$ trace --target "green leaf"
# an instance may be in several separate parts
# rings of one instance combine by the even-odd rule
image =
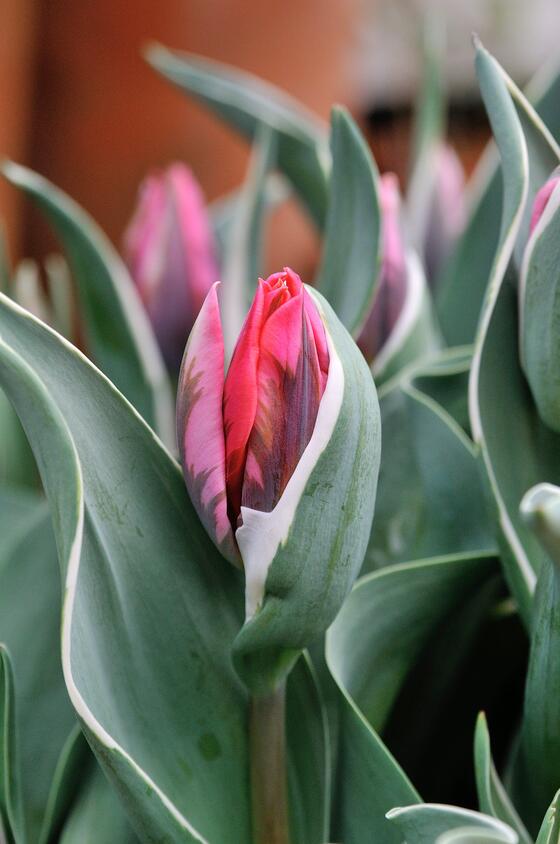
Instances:
[[[424,247],[435,175],[435,163],[434,156],[440,144],[444,141],[446,117],[446,107],[442,67],[444,41],[441,21],[433,15],[427,15],[424,25],[423,42],[423,74],[422,87],[417,101],[414,118],[412,152],[407,199],[407,223],[412,243],[421,255]]]
[[[321,403],[322,423],[315,428],[326,439],[316,453],[312,451],[317,438],[309,443],[306,463],[300,462],[290,481],[291,486],[271,514],[245,510],[243,527],[236,534],[243,556],[248,585],[253,562],[259,563],[253,568],[260,577],[265,554],[269,554],[269,566],[264,577],[262,598],[256,611],[249,617],[235,641],[233,655],[237,670],[251,689],[267,691],[282,679],[299,653],[325,632],[338,612],[362,566],[374,512],[381,443],[379,409],[374,382],[363,356],[324,298],[316,291],[309,289],[323,316],[330,345],[329,380]],[[244,531],[248,541],[244,547]]]
[[[5,642],[10,650],[16,677],[15,701],[19,740],[23,805],[27,830],[31,842],[38,839],[60,755],[69,734],[74,729],[75,717],[67,697],[60,664],[60,577],[56,550],[49,511],[45,500],[35,494],[2,490],[0,496],[0,640]]]
[[[138,840],[126,819],[116,795],[98,766],[94,764],[87,780],[63,827],[58,844],[135,844]]]
[[[546,814],[541,826],[536,842],[536,844],[557,844],[560,839],[560,791],[558,791],[555,796]]]
[[[268,125],[277,134],[278,150],[278,165],[287,177],[319,228],[323,228],[327,203],[327,184],[325,162],[328,158],[326,133],[321,123],[288,95],[266,82],[238,69],[194,55],[169,50],[159,45],[153,45],[147,50],[146,59],[157,71],[184,91],[192,95],[233,128],[249,139],[254,138],[257,128],[263,124]]]
[[[230,228],[222,260],[223,285],[221,291],[221,308],[223,315],[224,340],[227,358],[231,357],[255,292],[258,279],[262,272],[262,258],[264,215],[266,207],[266,178],[275,161],[276,151],[276,137],[269,127],[263,126],[257,130],[253,151],[245,184],[239,193],[236,203],[235,217]]]
[[[517,312],[516,291],[506,274],[516,241],[522,239],[530,209],[528,200],[551,168],[556,152],[548,133],[523,97],[496,62],[482,47],[477,47],[477,70],[482,93],[500,152],[504,177],[504,199],[500,242],[495,256],[484,309],[476,340],[471,374],[470,407],[473,436],[480,449],[494,502],[504,546],[504,562],[508,581],[526,622],[530,615],[531,596],[542,555],[538,545],[520,519],[518,512],[519,501],[527,488],[544,479],[553,480],[559,471],[557,445],[539,421],[519,367],[517,343]],[[516,442],[516,454],[513,460],[508,443]]]
[[[231,665],[230,648],[242,620],[243,588],[239,573],[220,557],[198,520],[186,492],[180,468],[116,389],[75,349],[8,300],[0,296],[0,380],[17,407],[35,452],[52,510],[60,558],[66,581],[62,631],[64,672],[69,695],[99,761],[122,800],[134,828],[143,840],[205,841],[211,844],[246,844],[250,839],[248,784],[247,695]],[[306,751],[317,767],[317,726],[302,717],[298,753],[304,753],[303,739],[310,736]],[[310,817],[326,813],[320,797],[306,791],[307,824],[318,826]],[[323,720],[313,701],[301,711]]]
[[[327,638],[327,659],[332,674],[376,731],[382,730],[405,678],[436,629],[474,595],[496,571],[496,559],[492,556],[473,553],[429,559],[392,566],[366,576],[359,580],[330,629]]]
[[[346,844],[376,841],[401,843],[402,839],[397,829],[393,831],[383,815],[397,802],[419,800],[417,793],[378,736],[408,672],[439,625],[480,589],[495,568],[494,559],[466,556],[423,561],[388,568],[363,578],[357,583],[327,635],[327,664],[342,693],[339,741],[339,775],[336,796],[337,837]]]
[[[522,844],[532,844],[532,840],[510,799],[501,781],[495,768],[491,753],[490,740],[486,719],[484,713],[480,713],[476,725],[474,747],[475,773],[480,810],[505,822],[516,831]]]
[[[25,820],[23,815],[18,740],[15,706],[15,696],[13,670],[8,651],[4,645],[0,643],[0,820],[10,834],[9,842],[13,840],[16,844],[23,844],[26,840]]]
[[[473,377],[475,385],[473,431],[480,445],[502,536],[502,555],[506,577],[520,608],[522,617],[529,623],[535,581],[545,555],[537,540],[519,514],[519,502],[527,489],[544,480],[560,482],[560,453],[557,436],[541,422],[519,365],[517,346],[518,337],[517,324],[518,307],[516,293],[509,283],[505,282],[500,289],[481,343],[479,362]],[[515,443],[515,455],[512,459],[510,443]]]
[[[88,763],[92,762],[93,757],[81,730],[78,724],[74,725],[61,751],[52,780],[38,840],[40,844],[54,844],[58,839],[58,833],[68,812],[69,808],[76,798],[87,775]]]
[[[77,287],[88,351],[97,364],[115,383],[168,445],[174,446],[174,410],[170,388],[159,349],[148,319],[126,268],[118,254],[98,226],[75,202],[45,179],[24,167],[9,162],[4,164],[2,170],[7,179],[27,193],[42,210],[62,241]]]
[[[437,311],[444,336],[450,345],[471,343],[475,336],[483,301],[500,236],[500,225],[502,205],[502,178],[499,168],[499,160],[494,142],[491,142],[478,167],[471,186],[471,209],[469,221],[438,283]],[[527,97],[555,138],[560,137],[560,73],[557,67],[552,75],[547,72],[545,79],[540,73],[527,89]]]
[[[487,517],[482,482],[473,444],[449,414],[430,397],[411,386],[404,385],[383,391],[380,402],[382,421],[382,451],[376,511],[363,571],[367,572],[392,563],[469,551],[492,551],[495,544],[492,527]]]
[[[533,397],[543,421],[556,432],[560,434],[560,346],[558,329],[560,304],[560,213],[559,194],[554,193],[548,201],[545,211],[528,244],[524,258],[519,286],[520,306],[520,351],[521,363],[530,386]]]
[[[339,107],[333,109],[331,119],[331,147],[333,163],[330,180],[329,202],[322,259],[316,286],[327,299],[347,329],[356,336],[363,324],[372,305],[379,276],[381,218],[378,193],[378,173],[369,149],[359,129],[347,111]]]
[[[294,844],[322,844],[329,839],[331,770],[329,754],[328,727],[323,700],[311,662],[306,654],[298,662],[288,680],[286,723],[288,746],[288,770],[289,798],[292,838]]]
[[[433,804],[422,804],[401,808],[396,808],[388,813],[388,818],[397,825],[402,835],[406,837],[406,844],[433,844],[442,835],[453,830],[476,827],[495,835],[501,836],[497,840],[513,844],[517,844],[518,840],[516,833],[503,823],[489,816],[458,807]]]
[[[38,480],[35,462],[25,435],[18,418],[10,402],[0,389],[0,484],[9,487],[36,487]]]
[[[340,723],[338,777],[336,791],[336,821],[333,836],[335,840],[350,844],[368,844],[379,841],[385,844],[401,844],[402,838],[397,830],[392,830],[385,817],[388,808],[398,802],[410,803],[421,800],[406,775],[377,734],[366,721],[349,697],[340,689]]]
[[[414,388],[430,397],[446,411],[469,436],[470,433],[470,423],[468,411],[468,383],[472,358],[472,346],[446,348],[411,373],[411,383]]]
[[[531,832],[536,834],[544,814],[558,788],[560,764],[560,488],[543,484],[527,493],[521,507],[523,515],[535,531],[547,553],[541,564],[534,597],[531,633],[531,646],[526,681],[520,746],[514,780],[516,802]]]
[[[445,833],[438,837],[436,844],[498,844],[502,842],[506,844],[512,840],[509,831],[502,830],[498,831],[478,827],[467,827],[465,826]]]

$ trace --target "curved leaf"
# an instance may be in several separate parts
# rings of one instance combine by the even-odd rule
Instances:
[[[478,167],[472,183],[469,221],[438,283],[437,311],[442,331],[448,343],[453,345],[473,342],[475,335],[493,262],[499,241],[502,204],[502,179],[496,147],[492,140]],[[552,73],[547,69],[545,76],[538,74],[527,89],[527,97],[555,138],[560,138],[560,110],[558,106],[560,91],[560,72],[556,65]]]
[[[32,453],[16,413],[4,393],[0,389],[0,483],[8,487],[36,487],[38,482],[37,472]]]
[[[490,738],[484,713],[480,713],[476,726],[474,748],[475,771],[479,806],[481,811],[505,822],[517,832],[520,841],[524,844],[532,844],[532,840],[511,801],[496,771],[491,753]]]
[[[560,488],[542,485],[527,493],[522,503],[522,512],[542,543],[546,553],[541,563],[534,596],[531,633],[531,644],[525,689],[525,698],[521,731],[521,739],[514,780],[516,802],[531,832],[537,833],[542,817],[558,789],[560,764],[560,501]]]
[[[329,755],[328,726],[323,701],[311,662],[306,653],[296,665],[288,681],[286,721],[288,748],[288,778],[292,841],[296,844],[322,844],[329,839],[331,770]]]
[[[10,182],[25,191],[44,212],[63,243],[72,272],[77,284],[88,350],[101,369],[109,376],[170,447],[174,447],[174,410],[170,388],[161,355],[148,319],[124,264],[104,234],[95,223],[75,202],[45,179],[24,167],[8,162],[3,165],[2,171]]]
[[[511,835],[507,832],[503,830],[499,831],[482,828],[472,827],[462,827],[443,834],[437,839],[436,844],[499,844],[499,842],[511,843]]]
[[[560,236],[560,193],[552,193],[544,212],[528,243],[525,253],[519,283],[519,320],[520,324],[519,339],[521,364],[542,420],[556,433],[560,433],[560,378],[559,374],[560,352],[558,329],[560,302],[560,251],[558,247]]]
[[[93,758],[84,736],[78,724],[76,723],[61,751],[52,780],[39,837],[39,844],[55,844],[60,829],[71,805],[76,798],[87,775],[88,764]]]
[[[37,841],[47,808],[51,786],[63,747],[75,724],[75,715],[69,703],[63,680],[60,662],[60,574],[50,515],[46,502],[36,494],[10,492],[3,490],[0,495],[0,641],[6,642],[10,650],[16,676],[15,704],[19,738],[23,807],[28,835],[31,842]]]
[[[378,173],[369,149],[360,131],[347,111],[341,108],[334,108],[331,117],[331,146],[333,163],[330,180],[328,211],[322,259],[316,286],[329,302],[347,329],[356,336],[365,321],[374,298],[376,286],[379,276],[381,219],[378,192]]]
[[[247,744],[247,695],[233,669],[229,650],[243,618],[243,585],[236,570],[220,557],[197,519],[183,484],[181,471],[149,429],[113,386],[76,349],[3,297],[0,301],[0,380],[17,407],[37,457],[51,505],[66,586],[63,614],[63,667],[70,697],[98,759],[122,800],[134,828],[143,840],[206,841],[210,844],[246,844],[250,839]],[[316,765],[316,729],[302,718],[300,736],[311,736],[307,751]],[[324,806],[315,791],[307,814],[324,816]],[[322,719],[313,704],[301,710]]]
[[[491,555],[465,554],[424,560],[388,567],[360,579],[348,598],[327,635],[327,659],[332,674],[376,731],[382,730],[395,699],[408,672],[438,626],[472,597],[496,570],[496,559]]]
[[[443,408],[467,434],[470,434],[470,424],[468,412],[468,383],[472,358],[472,346],[446,348],[411,373],[411,382],[415,389],[427,395]]]
[[[4,645],[0,643],[0,824],[8,830],[15,844],[23,844],[26,840],[25,822],[23,812],[18,747],[18,739],[15,709],[15,696],[13,671],[8,651]]]
[[[339,733],[339,776],[336,797],[337,836],[347,844],[377,841],[401,843],[402,838],[397,830],[392,831],[383,814],[402,797],[415,801],[419,800],[416,791],[378,736],[407,673],[439,624],[478,590],[495,568],[495,560],[466,556],[429,560],[388,568],[361,579],[353,590],[327,635],[326,657],[329,668],[342,693]]]
[[[470,411],[473,436],[481,451],[505,547],[504,560],[507,578],[525,619],[529,618],[531,597],[542,554],[536,542],[519,518],[518,504],[526,489],[541,480],[553,480],[558,470],[558,448],[540,423],[519,367],[517,344],[517,312],[516,293],[506,275],[516,242],[528,224],[529,202],[539,182],[543,181],[557,154],[556,147],[532,109],[492,57],[480,45],[477,50],[477,70],[483,97],[501,155],[504,178],[504,200],[500,241],[495,257],[485,305],[475,345],[470,385]],[[513,461],[509,445],[516,442],[516,455]]]
[[[326,145],[326,133],[321,123],[288,95],[266,82],[238,69],[202,57],[170,50],[160,45],[152,45],[146,53],[147,61],[163,76],[210,108],[217,116],[249,139],[253,138],[259,125],[268,125],[277,134],[278,152],[278,165],[290,181],[320,229],[324,226],[327,201],[327,182],[323,161],[329,157]]]
[[[128,823],[113,789],[109,785],[99,766],[94,764],[86,783],[70,813],[59,838],[59,844],[135,844],[138,840]]]
[[[492,550],[495,544],[492,527],[487,517],[482,483],[473,445],[456,423],[435,401],[410,385],[389,389],[381,395],[380,405],[382,417],[382,448],[378,495],[375,516],[363,570],[365,572],[393,563],[469,551]]]
[[[434,844],[438,837],[450,831],[466,827],[476,827],[501,836],[498,840],[512,844],[517,844],[518,840],[516,833],[503,823],[489,816],[458,807],[435,804],[422,804],[420,805],[394,809],[388,813],[388,818],[398,826],[403,836],[406,836],[406,844]]]
[[[541,826],[536,842],[536,844],[556,844],[560,839],[560,791],[558,791],[555,796],[546,814]]]

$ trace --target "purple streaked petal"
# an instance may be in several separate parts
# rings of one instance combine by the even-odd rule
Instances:
[[[204,303],[190,335],[185,352],[178,387],[177,420],[178,441],[186,484],[192,502],[208,533],[222,553],[231,561],[238,563],[239,557],[227,511],[225,468],[225,446],[222,411],[222,404],[224,381],[224,346],[217,294],[217,284],[214,284]]]

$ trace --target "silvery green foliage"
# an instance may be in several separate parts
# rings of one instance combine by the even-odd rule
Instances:
[[[439,271],[435,303],[416,255],[405,330],[389,338],[390,357],[367,367],[353,342],[377,294],[382,243],[377,170],[358,127],[343,109],[333,110],[331,134],[291,99],[259,80],[209,61],[156,47],[148,55],[157,70],[256,145],[246,184],[217,213],[231,338],[236,336],[261,266],[266,213],[293,190],[323,236],[317,300],[346,375],[346,398],[332,436],[298,500],[287,537],[276,547],[257,614],[244,620],[244,574],[228,564],[210,541],[187,495],[169,431],[170,389],[156,342],[120,259],[85,212],[43,178],[11,163],[4,174],[38,204],[58,232],[74,280],[87,357],[71,343],[70,288],[65,265],[50,265],[46,285],[14,273],[0,253],[0,696],[0,842],[10,844],[129,844],[154,841],[256,844],[251,833],[249,694],[287,677],[287,770],[291,844],[559,844],[560,702],[560,442],[555,421],[558,254],[557,197],[527,253],[532,200],[560,159],[560,74],[547,77],[526,98],[490,54],[476,44],[476,69],[495,140],[474,188],[470,218],[450,258]],[[432,54],[427,87],[419,112],[412,198],[417,197],[428,148],[444,126],[442,92]],[[467,773],[476,781],[476,805],[452,806]],[[420,200],[414,203],[415,236],[426,227]]]

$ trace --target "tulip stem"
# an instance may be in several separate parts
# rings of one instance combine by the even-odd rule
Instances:
[[[250,723],[251,783],[253,829],[253,844],[290,844],[287,797],[286,742],[285,734],[285,683],[282,683],[273,693],[263,696],[254,696],[251,700]]]

